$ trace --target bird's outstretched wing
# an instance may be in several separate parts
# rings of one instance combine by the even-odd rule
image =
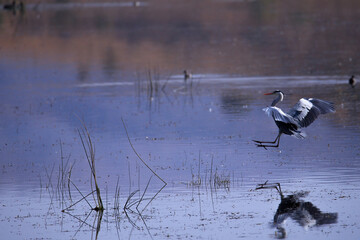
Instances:
[[[291,109],[290,110],[288,114],[294,119],[300,127],[306,127],[310,125],[320,114],[324,114],[335,111],[333,103],[328,102],[323,100],[310,98],[309,99],[301,98],[297,104]]]
[[[333,103],[329,102],[320,99],[308,98],[310,99],[306,99],[309,101],[320,110],[321,114],[331,113],[335,112],[335,108]]]
[[[286,123],[290,123],[294,124],[292,117],[285,113],[279,108],[275,107],[267,107],[263,109],[267,115],[273,117],[274,120]]]

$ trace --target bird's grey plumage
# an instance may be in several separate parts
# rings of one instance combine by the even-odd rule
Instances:
[[[306,134],[299,129],[300,127],[297,121],[295,121],[294,117],[288,114],[283,112],[280,108],[276,107],[268,107],[263,109],[267,115],[272,117],[279,128],[279,131],[286,134],[291,135],[297,138],[305,138]]]
[[[288,114],[283,112],[280,108],[274,106],[272,107],[267,107],[263,109],[267,115],[273,117],[274,120],[277,121],[281,121],[287,123],[296,123],[292,120],[294,119]]]
[[[296,124],[300,128],[306,127],[310,125],[320,114],[324,114],[332,112],[335,112],[334,104],[323,100],[311,98],[301,98],[294,106],[294,107],[290,109],[288,113],[283,112],[281,109],[275,106],[269,107],[262,109],[270,116],[272,116],[275,121],[280,121],[285,123],[289,123]],[[278,95],[282,98],[281,94]],[[277,99],[280,97],[276,98]]]
[[[335,108],[333,103],[318,99],[311,98],[307,99],[312,103],[314,104],[314,106],[318,108],[321,112],[321,114],[332,113],[330,112],[335,112]]]
[[[292,117],[299,127],[306,127],[310,125],[320,114],[324,114],[332,112],[336,112],[335,111],[333,103],[328,102],[323,100],[310,98],[309,99],[303,98],[302,97],[296,105],[291,109],[290,110],[288,114]]]

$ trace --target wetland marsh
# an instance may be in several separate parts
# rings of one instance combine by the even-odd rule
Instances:
[[[351,75],[359,75],[360,4],[356,1],[259,1],[176,1],[170,3],[163,1],[96,3],[98,2],[26,3],[25,13],[0,11],[0,165],[0,225],[3,239],[268,239],[287,237],[291,239],[354,239],[360,236],[360,207],[360,86],[350,87],[347,81]],[[323,115],[305,130],[308,136],[304,139],[282,136],[280,148],[266,150],[255,146],[253,139],[274,139],[278,130],[272,119],[261,110],[271,104],[272,98],[262,94],[279,89],[289,94],[279,106],[286,112],[302,97],[313,97],[333,102],[337,111],[333,114]],[[87,135],[85,125],[94,148],[97,180],[104,210],[99,212],[96,196],[84,196],[96,190],[85,151]],[[289,198],[295,204],[284,223],[275,216]],[[297,213],[309,205],[323,220],[316,222]],[[273,188],[256,190],[258,184],[281,183],[283,197]],[[193,77],[184,80],[183,70],[190,70]]]

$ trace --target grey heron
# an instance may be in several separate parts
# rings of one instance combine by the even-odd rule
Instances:
[[[272,117],[276,124],[279,129],[279,133],[274,141],[265,141],[253,140],[258,147],[264,147],[265,149],[268,147],[278,147],[279,145],[281,135],[284,134],[293,136],[297,138],[305,138],[306,134],[300,130],[301,128],[308,127],[320,114],[324,114],[332,112],[335,112],[334,105],[333,103],[318,99],[312,98],[301,98],[294,107],[290,109],[288,113],[283,112],[280,108],[276,107],[276,104],[284,100],[284,94],[281,90],[277,90],[270,93],[266,93],[263,95],[272,95],[277,94],[277,97],[273,101],[270,107],[267,107],[263,109],[267,115]],[[267,143],[268,145],[263,144]]]

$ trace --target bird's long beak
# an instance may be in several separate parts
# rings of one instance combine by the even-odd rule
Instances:
[[[266,93],[263,95],[272,95],[274,93],[272,92],[270,93]]]

